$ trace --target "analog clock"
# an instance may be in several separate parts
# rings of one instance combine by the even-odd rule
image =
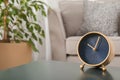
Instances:
[[[86,34],[80,39],[78,46],[78,53],[79,57],[83,64],[83,65],[80,66],[82,70],[85,64],[86,65],[97,67],[101,67],[103,69],[101,70],[106,70],[105,66],[110,62],[114,55],[112,51],[113,51],[112,48],[110,41],[107,36],[106,36],[103,34],[99,32],[90,32]]]

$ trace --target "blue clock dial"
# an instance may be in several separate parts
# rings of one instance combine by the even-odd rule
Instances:
[[[82,38],[82,39],[79,44],[78,50],[80,58],[85,62],[88,64],[98,64],[105,60],[108,55],[109,51],[109,46],[108,41],[101,35],[96,33],[92,33],[90,34],[89,34]]]

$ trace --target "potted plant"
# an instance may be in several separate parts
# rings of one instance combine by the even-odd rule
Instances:
[[[44,31],[40,25],[37,21],[36,15],[34,11],[40,11],[43,16],[47,16],[46,15],[44,7],[45,3],[39,0],[0,0],[0,38],[1,36],[0,45],[0,69],[4,69],[19,65],[30,62],[32,59],[32,50],[39,52],[34,43],[34,41],[38,41],[41,45],[42,43],[42,38],[46,37]]]

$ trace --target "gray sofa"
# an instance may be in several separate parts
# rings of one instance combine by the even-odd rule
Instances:
[[[81,36],[76,36],[76,33],[81,25],[82,25],[83,21],[83,15],[84,15],[83,13],[84,9],[83,4],[83,0],[53,0],[55,4],[50,4],[52,9],[49,9],[48,14],[48,20],[50,35],[51,44],[52,54],[52,59],[54,60],[63,61],[76,62],[80,62],[79,58],[78,60],[77,51],[77,44]],[[119,48],[120,42],[120,37],[109,37],[111,40],[114,46],[114,49],[115,57],[110,65],[115,66],[120,66],[120,46]]]

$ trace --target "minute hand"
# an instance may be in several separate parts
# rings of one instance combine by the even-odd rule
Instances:
[[[94,51],[95,51],[99,42],[100,38],[100,36],[99,36],[94,47]]]

